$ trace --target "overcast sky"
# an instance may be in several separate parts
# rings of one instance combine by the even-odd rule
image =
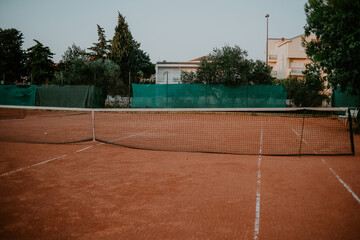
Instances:
[[[265,15],[269,13],[269,37],[290,38],[304,33],[304,26],[306,22],[304,7],[306,0],[172,0],[15,0],[0,0],[0,29],[14,28],[22,32],[24,36],[24,44],[22,48],[26,49],[34,45],[34,38],[50,48],[55,55],[53,61],[58,62],[66,49],[74,43],[84,49],[92,46],[97,40],[97,24],[104,28],[107,39],[113,38],[118,12],[125,16],[135,40],[141,43],[141,49],[148,53],[152,62],[163,61],[186,61],[209,54],[216,47],[220,48],[227,44],[232,46],[237,45],[248,52],[248,58],[265,60],[266,36],[266,20]]]

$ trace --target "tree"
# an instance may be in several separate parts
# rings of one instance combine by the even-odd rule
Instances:
[[[94,60],[90,62],[79,59],[75,59],[70,67],[68,72],[66,72],[62,75],[57,74],[55,82],[56,84],[75,85],[93,85],[102,89],[104,94],[116,95],[120,91],[125,88],[126,88],[120,80],[120,67],[115,63],[108,59],[100,59]]]
[[[333,87],[340,87],[341,91],[350,88],[352,94],[360,94],[360,13],[360,0],[309,0],[305,6],[305,10],[307,23],[305,27],[305,33],[307,37],[312,33],[316,34],[317,41],[306,43],[306,52],[310,59],[319,66],[322,71],[326,74],[329,82]]]
[[[201,59],[200,65],[196,73],[190,73],[182,72],[181,78],[183,83],[213,84],[236,85],[248,85],[271,84],[273,79],[270,74],[271,72],[271,67],[260,61],[254,61],[246,59],[247,55],[247,52],[243,50],[238,46],[233,47],[225,46],[220,49],[216,48],[206,57]]]
[[[54,70],[55,72],[54,62],[52,61],[52,57],[54,54],[50,51],[49,47],[43,46],[38,40],[34,40],[37,44],[27,49],[26,56],[27,58],[25,66],[30,77],[32,84],[42,84],[50,82],[54,77]]]
[[[150,78],[151,76],[151,75],[155,74],[155,65],[152,63],[151,63],[149,55],[145,52],[139,48],[137,48],[136,51],[136,57],[135,64],[137,69],[136,70],[138,74],[138,77],[143,78]]]
[[[189,72],[185,71],[181,71],[180,78],[181,78],[181,82],[184,84],[191,84],[189,83],[197,84],[201,84],[201,82],[198,82],[197,72],[191,71]]]
[[[131,94],[130,93],[131,86],[129,86],[129,82],[137,83],[142,76],[149,76],[155,72],[155,66],[151,63],[148,55],[143,51],[139,48],[140,44],[134,40],[130,31],[127,23],[122,15],[118,12],[118,23],[115,29],[115,33],[111,43],[110,59],[114,62],[119,65],[120,69],[121,69],[120,80],[125,88],[118,94],[125,95]]]
[[[102,60],[104,59],[99,59],[89,63],[91,71],[92,71],[94,78],[95,86],[102,88],[104,94],[107,95],[111,95],[113,96],[118,94],[121,90],[125,88],[124,84],[120,79],[121,70],[119,66],[115,63],[112,61],[108,59]]]
[[[105,59],[109,53],[111,46],[106,38],[104,29],[97,25],[98,31],[98,43],[94,43],[94,46],[87,49],[91,50],[90,57],[91,55],[92,59]]]
[[[77,44],[72,44],[72,46],[67,48],[67,49],[62,57],[62,58],[59,63],[59,69],[62,71],[67,72],[71,69],[70,68],[75,61],[79,60],[83,62],[88,62],[90,59],[88,55],[84,49],[81,49],[81,47],[76,45]]]
[[[118,11],[118,23],[115,29],[115,33],[111,43],[110,59],[117,64],[118,64],[121,70],[121,74],[120,79],[124,84],[128,86],[130,77],[135,75],[135,71],[134,66],[135,68],[136,54],[136,49],[138,45],[134,40],[130,31],[127,23],[122,15]],[[126,89],[123,88],[122,95],[129,93]]]
[[[325,78],[322,74],[318,65],[312,63],[306,65],[306,70],[304,71],[305,79],[300,79],[295,77],[291,77],[287,79],[283,79],[275,80],[274,83],[278,85],[283,85],[286,89],[288,94],[287,98],[291,100],[294,105],[300,107],[316,107],[322,105],[323,100],[328,100],[328,96],[324,90],[325,88],[324,84]]]
[[[23,49],[22,51],[23,38],[23,34],[19,31],[13,28],[9,29],[4,29],[4,30],[0,28],[0,77],[4,82],[6,84],[10,84],[17,80],[21,80],[20,79],[24,72],[24,67],[25,57]]]
[[[272,67],[271,67],[264,62],[259,60],[254,61],[256,62],[251,61],[252,67],[248,80],[250,84],[257,85],[269,85],[273,84],[273,82],[274,78],[272,77],[271,76]]]

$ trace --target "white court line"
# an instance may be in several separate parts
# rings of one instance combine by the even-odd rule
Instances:
[[[91,146],[89,146],[82,149],[76,151],[75,153],[78,153],[86,150],[93,147],[93,145]]]
[[[144,134],[152,130],[148,130],[143,132],[138,133],[123,137],[111,140],[108,142],[112,143],[117,141],[120,140],[132,137]],[[101,143],[95,144],[99,146],[107,143],[103,142]]]
[[[358,203],[360,203],[360,199],[359,198],[351,189],[339,176],[328,164],[323,158],[322,161],[329,169],[334,175],[343,186],[349,191]],[[292,129],[295,133],[296,134],[299,136],[301,136],[293,129]],[[314,152],[315,154],[319,154],[315,151]],[[307,142],[304,143],[308,144]]]
[[[57,157],[41,162],[25,167],[12,171],[2,174],[0,176],[1,177],[14,173],[20,171],[30,168],[40,165],[56,160],[62,158],[67,157],[67,155],[64,155]]]
[[[50,162],[61,158],[67,157],[69,155],[64,155],[57,157],[47,160],[41,162],[25,167],[17,169],[13,171],[7,172],[0,175],[0,177],[1,177],[17,172],[31,168],[36,166]],[[132,137],[146,133],[152,130],[147,130],[147,131],[135,134],[134,134],[116,139],[112,140],[111,142],[117,141],[118,140]],[[81,152],[89,149],[95,146],[92,145],[78,150],[73,153],[73,154]],[[98,146],[105,144],[106,143],[99,143]]]
[[[328,166],[330,170],[335,176],[339,181],[339,182],[343,184],[343,185],[352,195],[359,204],[360,204],[360,200],[359,198],[351,189],[338,175],[328,164],[323,158],[322,161],[322,162],[327,165],[327,168]]]
[[[256,204],[255,223],[254,236],[254,240],[258,239],[259,232],[260,216],[260,194],[261,176],[261,159],[263,140],[263,128],[261,127],[260,145],[258,162],[258,166],[257,183],[257,191]]]
[[[304,143],[308,144],[308,142],[303,138],[301,138],[301,135],[295,130],[292,128],[290,129],[299,137],[300,137]]]

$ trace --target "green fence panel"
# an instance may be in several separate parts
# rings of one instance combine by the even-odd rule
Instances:
[[[333,91],[332,102],[332,106],[335,107],[360,107],[360,96],[353,96],[349,93],[347,91],[343,92],[340,92],[340,89],[337,89]]]
[[[0,85],[0,105],[6,105],[27,106],[35,106],[35,100],[37,88],[38,87],[33,85],[29,86],[28,86],[6,85]]]
[[[286,100],[287,94],[286,90],[283,86],[263,85],[246,85],[236,86],[214,85],[192,84],[172,84],[164,85],[142,84],[132,84],[133,92],[132,107],[137,108],[251,108],[269,108],[286,107]]]
[[[58,85],[49,85],[45,86],[39,86],[37,93],[37,106],[62,107],[66,107],[89,108],[95,108],[104,107],[105,99],[103,95],[102,90],[93,86],[83,85],[66,85],[62,86]]]

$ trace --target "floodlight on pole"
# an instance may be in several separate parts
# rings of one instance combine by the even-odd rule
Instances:
[[[266,64],[268,64],[268,24],[269,14],[266,14],[265,16],[267,19],[267,28],[266,43]]]

